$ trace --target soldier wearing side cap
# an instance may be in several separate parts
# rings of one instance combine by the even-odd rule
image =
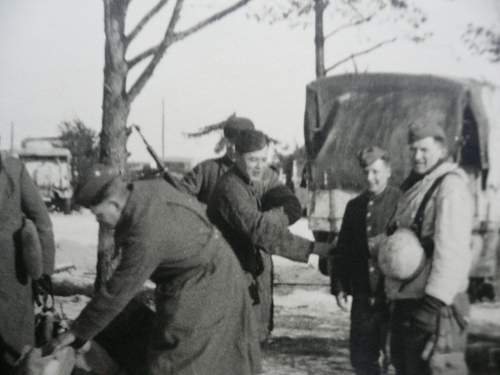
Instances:
[[[222,125],[226,148],[226,153],[222,157],[206,160],[200,163],[184,176],[180,183],[183,190],[197,197],[200,202],[204,204],[208,204],[208,200],[213,192],[217,182],[233,165],[235,160],[235,143],[238,136],[241,131],[255,128],[253,122],[248,118],[236,116],[231,116]],[[267,168],[262,182],[258,183],[258,192],[260,196],[266,191],[279,185],[280,184],[277,173],[270,168]]]
[[[253,130],[243,130],[235,143],[237,156],[234,166],[220,179],[208,204],[207,210],[209,218],[219,228],[237,256],[243,269],[247,275],[249,292],[253,299],[256,313],[259,320],[259,337],[263,342],[269,333],[269,312],[272,294],[270,278],[271,266],[271,254],[277,254],[298,261],[306,262],[313,249],[311,241],[292,235],[288,230],[288,226],[300,217],[300,204],[282,188],[275,190],[269,197],[273,204],[259,198],[256,185],[262,182],[264,172],[268,166],[268,139],[262,132]],[[323,251],[317,245],[313,251],[317,253]]]
[[[448,158],[446,139],[443,128],[437,122],[411,123],[408,138],[412,170],[402,186],[403,195],[398,202],[395,214],[389,225],[389,234],[398,228],[411,229],[420,242],[425,254],[423,266],[418,273],[407,280],[399,280],[386,276],[385,281],[387,297],[392,301],[393,309],[391,324],[391,359],[398,375],[447,374],[467,374],[464,360],[465,340],[465,318],[468,313],[467,284],[472,255],[470,247],[473,213],[472,197],[465,172]]]
[[[35,322],[32,283],[38,284],[47,279],[54,269],[55,247],[52,225],[47,209],[37,189],[21,161],[0,153],[0,253],[2,258],[0,262],[0,374],[7,374],[11,372],[13,364],[17,359],[25,345],[33,346],[35,339]],[[22,239],[22,234],[27,228],[29,222],[34,230],[29,236],[32,241],[31,245]],[[32,246],[35,251],[27,252],[27,246]]]
[[[122,254],[119,264],[107,284],[97,292],[72,324],[69,331],[58,337],[51,346],[57,350],[73,343],[77,346],[94,337],[116,318],[149,279],[155,283],[155,313],[152,319],[150,332],[142,337],[130,337],[127,330],[122,334],[130,340],[145,340],[136,344],[147,352],[142,359],[143,368],[125,369],[128,373],[159,375],[168,374],[184,375],[201,374],[225,375],[230,374],[252,375],[260,371],[260,350],[255,331],[256,322],[244,275],[230,247],[206,216],[203,207],[190,195],[180,192],[162,179],[127,182],[115,168],[95,164],[76,193],[78,203],[91,209],[100,224],[114,229],[116,246],[120,246]],[[128,352],[129,357],[140,356],[141,352]]]
[[[384,343],[387,333],[388,316],[381,275],[376,262],[377,257],[376,252],[377,245],[394,210],[400,194],[399,189],[389,185],[391,170],[388,154],[379,147],[371,146],[360,151],[358,158],[366,180],[367,190],[347,203],[336,247],[333,252],[332,291],[340,308],[346,309],[347,294],[353,296],[351,315],[350,342],[350,353],[351,363],[357,375],[377,375],[381,373],[380,359],[384,354]]]

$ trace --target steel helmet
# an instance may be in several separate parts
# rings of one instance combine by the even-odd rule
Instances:
[[[399,228],[391,235],[386,238],[381,245],[378,254],[378,264],[383,274],[387,277],[401,281],[407,281],[418,275],[423,268],[425,263],[425,254],[420,242],[415,234],[412,230],[405,228]]]

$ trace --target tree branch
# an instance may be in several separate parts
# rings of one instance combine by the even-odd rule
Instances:
[[[326,69],[327,73],[341,65],[346,62],[351,61],[356,57],[358,57],[369,53],[387,44],[395,42],[397,39],[395,36],[394,38],[381,42],[371,47],[361,51],[352,54],[347,57],[340,60]]]
[[[221,19],[227,15],[233,12],[242,7],[252,0],[240,0],[223,10],[216,13],[202,21],[183,31],[175,34],[175,42],[179,41],[191,35],[205,27]]]
[[[372,20],[376,14],[375,13],[371,15],[357,20],[357,21],[350,23],[349,23],[342,25],[326,34],[324,38],[325,38],[325,40],[331,37],[341,31],[346,29],[355,27],[368,22]]]
[[[136,37],[149,21],[149,20],[157,14],[166,4],[169,0],[159,0],[157,4],[141,19],[135,27],[126,38],[126,45],[128,46],[135,37]]]
[[[129,60],[127,61],[129,69],[131,69],[136,65],[145,59],[155,54],[158,50],[160,46],[161,45],[156,45],[145,50]]]
[[[129,105],[134,100],[144,87],[149,78],[151,77],[154,71],[167,49],[174,41],[174,33],[175,27],[180,17],[180,14],[185,0],[176,0],[171,17],[163,38],[156,51],[153,55],[152,59],[131,87],[127,95]]]

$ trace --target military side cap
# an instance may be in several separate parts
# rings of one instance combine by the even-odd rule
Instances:
[[[358,160],[362,169],[370,165],[379,159],[388,160],[388,156],[387,152],[379,147],[375,146],[370,146],[361,150],[358,154]]]
[[[235,141],[235,148],[238,153],[243,154],[260,150],[264,149],[268,145],[269,141],[267,136],[259,130],[246,129],[239,132],[239,133]]]
[[[106,187],[114,178],[119,176],[122,174],[118,168],[102,164],[94,164],[89,170],[82,179],[76,193],[76,203],[87,208],[98,203],[100,198]]]
[[[256,128],[253,123],[250,119],[243,117],[231,116],[226,122],[223,129],[224,135],[227,139],[235,140],[241,130],[252,130]]]
[[[408,139],[408,143],[410,144],[420,140],[428,137],[432,137],[444,141],[446,138],[445,133],[443,127],[439,126],[436,122],[415,122],[410,124],[409,128]]]

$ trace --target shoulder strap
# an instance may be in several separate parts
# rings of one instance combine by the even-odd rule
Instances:
[[[433,194],[437,189],[446,176],[452,173],[451,171],[440,176],[435,180],[431,186],[426,192],[419,206],[415,217],[412,226],[412,228],[417,236],[421,241],[427,256],[431,256],[432,254],[433,246],[428,246],[427,241],[423,241],[422,236],[422,228],[424,219],[424,215],[426,207],[430,199]]]

